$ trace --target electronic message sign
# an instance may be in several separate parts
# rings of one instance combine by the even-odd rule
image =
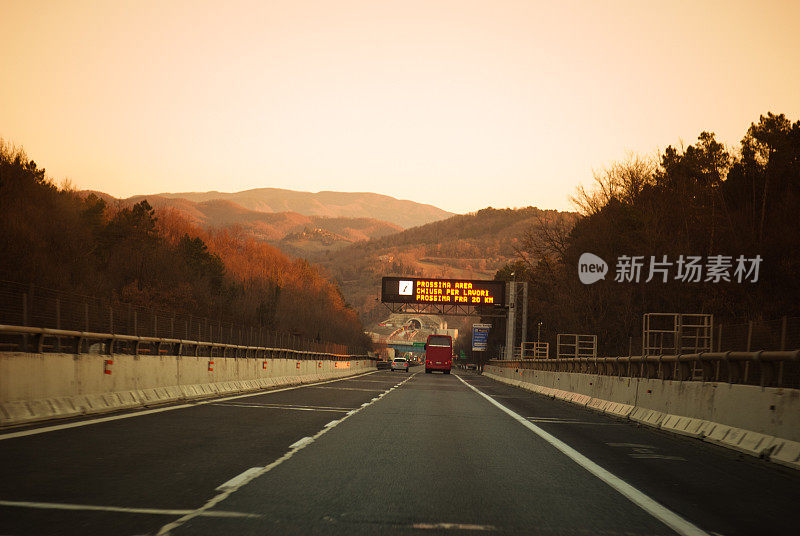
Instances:
[[[383,277],[381,297],[383,303],[434,304],[467,305],[473,306],[492,305],[501,306],[505,305],[505,281],[444,279],[397,277]]]

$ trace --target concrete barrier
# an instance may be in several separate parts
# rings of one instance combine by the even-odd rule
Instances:
[[[299,370],[296,359],[269,359],[175,356],[152,356],[81,354],[48,354],[0,353],[0,426],[4,426],[72,416],[221,396],[334,379],[376,370],[375,361],[361,359],[351,362],[301,360]]]
[[[757,457],[762,457],[789,467],[800,469],[800,390],[702,382],[683,382],[637,378],[622,378],[598,375],[527,370],[512,371],[518,378],[521,374],[523,387],[533,392],[571,402],[592,410],[627,419],[640,424],[696,438]],[[520,380],[513,379],[506,368],[489,365],[485,369],[483,375],[511,385],[519,384]]]
[[[612,402],[605,407],[604,412],[608,414],[623,418],[628,418],[635,408],[635,407],[630,405],[614,402]]]
[[[773,438],[771,442],[771,448],[769,456],[770,461],[800,470],[800,443],[777,438]]]

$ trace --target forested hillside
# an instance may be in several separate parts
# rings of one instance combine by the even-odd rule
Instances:
[[[526,231],[533,228],[555,229],[572,227],[578,214],[528,207],[517,209],[501,209],[487,208],[471,214],[453,216],[447,219],[407,230],[381,238],[355,244],[346,248],[314,257],[314,261],[324,266],[339,283],[346,298],[362,315],[365,323],[374,322],[386,312],[375,299],[382,275],[407,275],[483,279],[492,279],[496,272],[514,258]]]
[[[497,277],[508,280],[510,272],[525,273],[531,285],[529,309],[529,333],[535,333],[538,321],[543,323],[543,334],[552,342],[556,333],[597,333],[602,352],[626,354],[630,337],[640,334],[643,312],[713,313],[716,323],[800,316],[800,123],[771,113],[752,124],[743,137],[740,148],[734,152],[717,142],[713,133],[702,132],[695,143],[684,148],[667,147],[655,162],[637,157],[613,165],[596,177],[596,188],[579,191],[575,199],[584,217],[568,232],[545,234],[534,232],[522,235],[517,263],[504,268]],[[606,279],[584,286],[578,279],[578,258],[587,251],[597,255],[610,264]],[[618,259],[622,256],[643,256],[644,263],[639,281],[618,281]],[[699,279],[678,277],[680,257],[701,256],[704,271]],[[746,259],[762,258],[756,280],[752,272],[739,283],[735,270],[740,256]],[[728,280],[709,277],[707,265],[716,255],[729,264]],[[673,263],[666,283],[660,273],[648,283],[650,258]]]
[[[368,344],[356,313],[346,305],[337,288],[305,260],[291,260],[272,246],[258,241],[239,228],[211,231],[201,230],[176,210],[156,212],[146,200],[127,206],[107,203],[96,195],[82,196],[73,191],[55,186],[38,165],[21,151],[12,148],[0,142],[0,279],[112,299],[119,302],[150,307],[160,307],[211,319],[290,332],[310,338],[366,348]]]

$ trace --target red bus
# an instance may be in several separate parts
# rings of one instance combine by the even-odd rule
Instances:
[[[429,335],[425,347],[425,372],[430,373],[435,370],[439,370],[446,374],[450,374],[452,366],[452,338],[447,335]]]

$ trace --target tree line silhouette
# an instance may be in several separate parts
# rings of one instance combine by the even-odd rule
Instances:
[[[209,231],[197,228],[175,210],[155,211],[146,200],[133,205],[109,204],[94,194],[82,196],[67,186],[58,187],[25,152],[0,141],[0,279],[112,299],[116,302],[148,307],[157,307],[216,320],[283,331],[314,340],[338,343],[365,350],[370,344],[355,311],[347,304],[338,289],[317,269],[304,260],[292,260],[268,244],[258,241],[238,227]]]
[[[702,132],[695,143],[684,148],[670,146],[652,159],[634,155],[595,174],[594,188],[579,188],[573,200],[582,215],[573,225],[536,224],[521,237],[516,261],[497,272],[497,279],[529,281],[529,335],[542,322],[543,340],[555,339],[555,333],[590,333],[598,335],[600,351],[606,355],[628,354],[629,337],[640,335],[643,312],[713,313],[717,322],[769,319],[800,314],[800,121],[792,122],[782,114],[769,113],[750,125],[737,151],[728,150],[709,132]],[[663,260],[665,254],[672,263],[684,256],[730,256],[734,265],[737,257],[762,258],[757,282],[730,280],[689,282],[676,279],[674,270],[666,282],[659,276],[647,283],[649,259]],[[588,286],[578,280],[578,260],[585,251],[599,256],[610,265],[606,278]],[[645,264],[640,282],[616,281],[615,265],[621,256],[642,256]]]

